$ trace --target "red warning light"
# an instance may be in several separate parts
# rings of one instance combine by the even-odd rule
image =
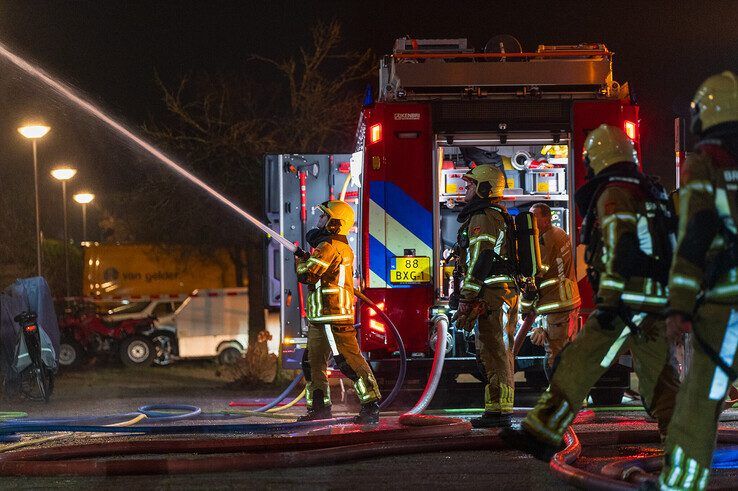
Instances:
[[[373,144],[381,141],[382,137],[382,124],[375,124],[370,127],[369,131],[369,135],[370,143]]]
[[[632,140],[636,140],[636,125],[634,122],[626,120],[625,122],[624,120],[624,131],[628,137]]]

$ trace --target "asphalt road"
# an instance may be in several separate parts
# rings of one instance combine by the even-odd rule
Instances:
[[[502,489],[507,490],[570,489],[551,474],[548,465],[513,451],[467,451],[373,458],[342,464],[246,472],[165,476],[146,476],[91,478],[56,477],[44,478],[1,478],[0,488],[11,489],[293,489],[406,489],[410,487],[424,489]],[[229,401],[236,399],[265,400],[279,392],[278,386],[251,390],[229,386],[229,374],[211,363],[190,363],[163,369],[135,371],[117,367],[94,368],[63,374],[59,379],[54,396],[49,404],[18,401],[11,403],[4,401],[2,411],[16,410],[28,412],[31,417],[52,417],[129,412],[144,404],[159,403],[185,403],[200,406],[205,411],[217,412],[225,409]],[[643,412],[624,413],[619,411],[597,415],[606,424],[586,425],[587,430],[612,431],[614,422],[634,418],[647,428],[656,426],[646,420]],[[91,441],[88,435],[76,435],[44,445],[48,446]],[[334,394],[335,412],[350,410],[345,404],[337,403],[337,390]],[[588,460],[585,455],[581,460],[592,466],[602,465],[596,456]],[[518,402],[526,406],[533,400],[531,395],[523,396]],[[296,416],[305,408],[293,408]],[[618,449],[607,450],[617,455]]]

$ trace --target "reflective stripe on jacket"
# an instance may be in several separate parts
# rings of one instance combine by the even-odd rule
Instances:
[[[738,191],[738,163],[722,149],[709,144],[689,156],[683,168],[679,198],[679,228],[678,241],[670,277],[669,308],[688,314],[693,312],[698,294],[703,290],[706,270],[715,268],[722,272],[711,287],[704,292],[705,301],[719,303],[738,303],[738,269],[729,265],[720,265],[715,263],[717,256],[727,248],[728,244],[720,227],[733,234],[737,233],[738,212],[736,198]],[[702,257],[695,257],[697,248],[703,251]],[[710,222],[719,223],[717,228],[708,226]]]
[[[461,232],[468,234],[468,248],[462,249],[460,260],[466,265],[464,278],[461,285],[461,298],[472,299],[477,297],[483,288],[506,288],[513,283],[514,279],[504,273],[488,275],[484,280],[473,277],[473,272],[481,253],[490,249],[505,261],[508,255],[507,240],[507,226],[505,220],[500,211],[488,207],[483,212],[472,215],[466,230]]]
[[[638,185],[618,184],[609,184],[600,195],[597,204],[598,221],[603,243],[601,252],[595,258],[593,267],[601,273],[598,294],[598,303],[605,306],[617,307],[620,301],[634,310],[645,312],[661,312],[667,304],[666,288],[653,279],[634,275],[626,280],[615,268],[615,264],[635,260],[635,258],[620,257],[623,252],[619,245],[621,238],[628,233],[637,236],[639,249],[648,256],[654,257],[654,212],[656,204],[648,200]]]
[[[309,285],[309,292],[307,300],[307,317],[310,322],[321,323],[354,324],[353,262],[354,258],[353,251],[349,245],[338,240],[328,240],[321,243],[313,251],[308,259],[297,263],[297,272],[299,281]]]
[[[580,306],[581,302],[573,260],[571,242],[569,237],[564,230],[553,225],[547,232],[541,235],[541,259],[546,271],[539,278],[539,299],[535,310],[540,314],[568,311]]]

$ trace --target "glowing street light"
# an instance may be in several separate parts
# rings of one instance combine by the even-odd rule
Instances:
[[[43,125],[29,125],[18,128],[19,133],[26,138],[31,139],[38,139],[43,137],[49,132],[51,128],[47,126]]]
[[[73,198],[77,203],[82,204],[87,204],[93,201],[95,197],[95,195],[91,193],[84,192],[82,193],[78,193],[73,196]]]
[[[55,179],[59,180],[63,183],[68,180],[75,176],[77,172],[76,169],[68,167],[59,167],[51,170],[51,174]]]
[[[60,166],[51,170],[51,175],[62,183],[63,211],[64,239],[65,278],[66,282],[66,296],[70,298],[70,275],[69,268],[68,245],[68,231],[67,208],[66,181],[76,176],[77,170],[67,166]]]
[[[86,214],[87,205],[93,201],[96,195],[88,192],[82,192],[74,195],[73,198],[76,202],[82,205],[83,229],[83,235],[82,240],[85,241],[87,240],[87,212]]]
[[[38,175],[37,140],[45,136],[50,131],[50,127],[38,124],[28,125],[18,128],[18,131],[23,137],[32,140],[34,173],[35,197],[36,229],[37,265],[37,273],[39,277],[42,274],[41,259],[41,241],[40,218],[39,192]]]

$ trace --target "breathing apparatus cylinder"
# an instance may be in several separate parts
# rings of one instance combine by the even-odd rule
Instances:
[[[521,212],[515,218],[515,232],[517,244],[519,274],[525,277],[534,277],[542,268],[540,253],[539,233],[533,213],[527,212]]]

